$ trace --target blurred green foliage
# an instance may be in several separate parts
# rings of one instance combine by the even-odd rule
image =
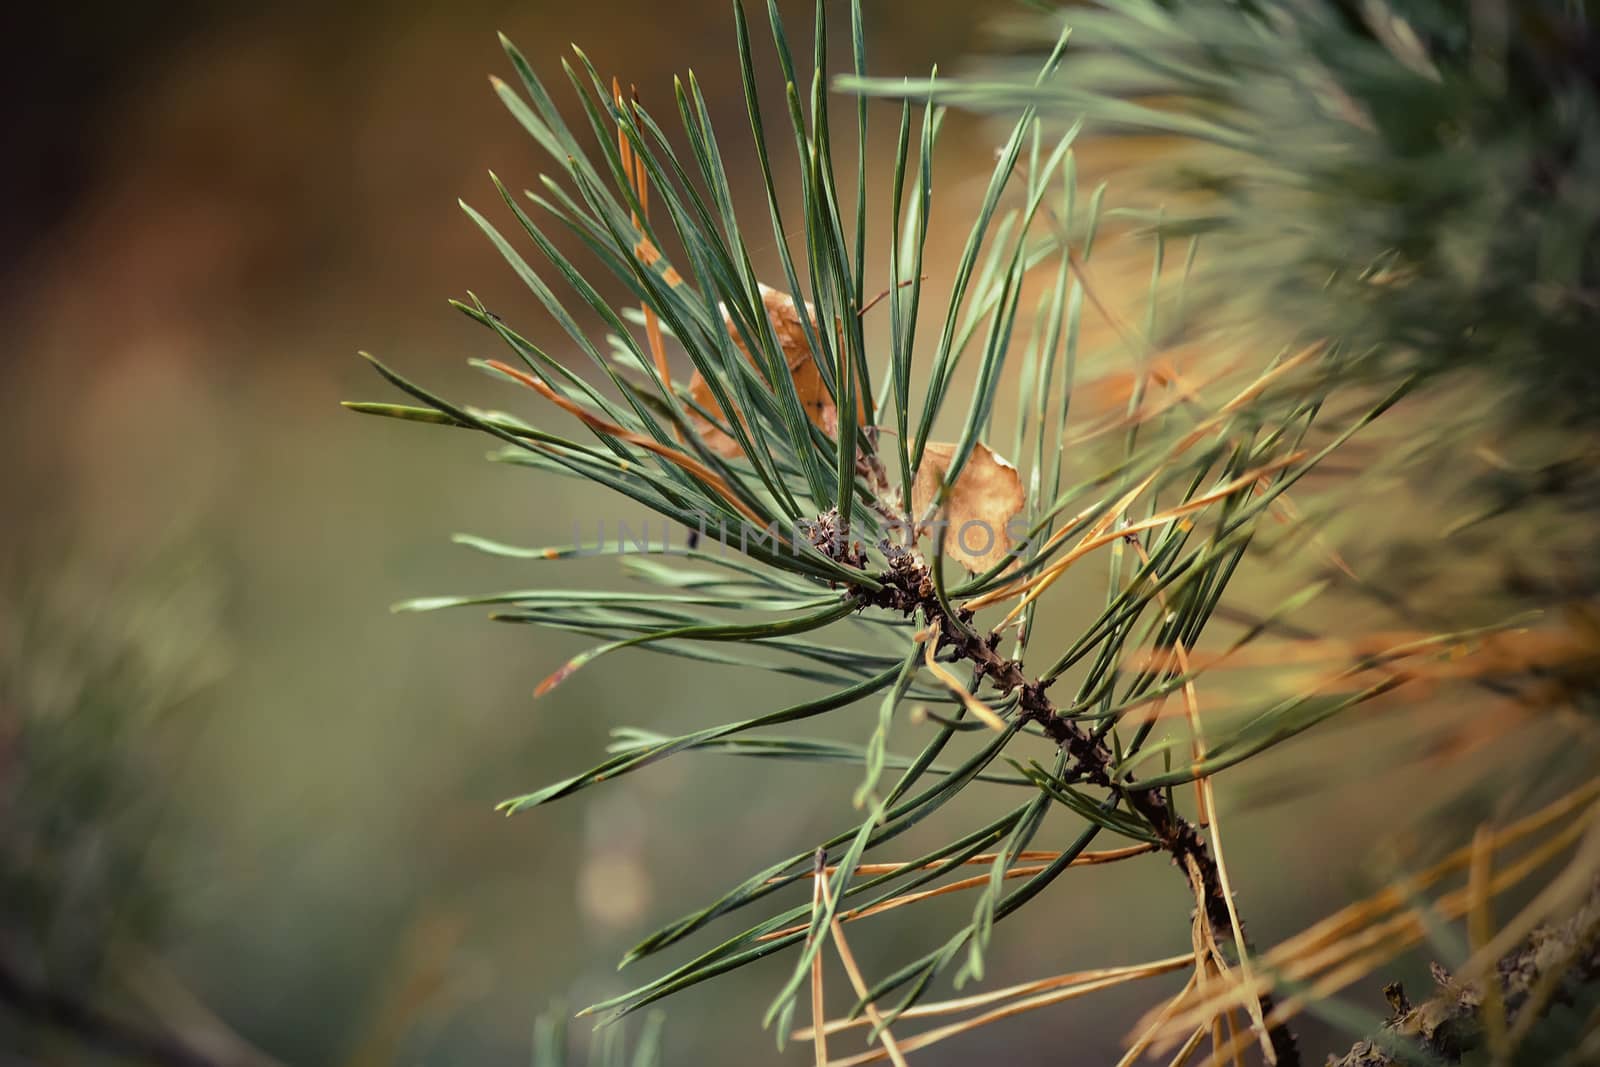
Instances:
[[[119,729],[75,735],[88,747],[60,764],[116,796],[153,779],[160,802],[138,794],[134,817],[112,823],[118,868],[157,876],[156,891],[118,901],[115,880],[91,879],[116,920],[143,915],[165,967],[244,1039],[291,1063],[351,1062],[375,1047],[414,1059],[496,1062],[526,1058],[531,1014],[554,995],[588,1003],[626,988],[609,965],[651,920],[695,906],[725,881],[727,855],[778,857],[773,840],[814,837],[846,818],[859,771],[702,757],[652,771],[532,820],[504,821],[491,808],[519,788],[568,775],[636,713],[636,675],[625,667],[582,675],[535,707],[530,688],[583,645],[558,635],[532,646],[512,630],[384,613],[396,596],[497,587],[504,565],[448,547],[462,525],[519,544],[569,541],[569,514],[597,501],[471,462],[481,446],[357,424],[336,407],[368,384],[350,351],[370,345],[448,389],[482,384],[458,359],[478,343],[439,298],[470,288],[544,338],[552,328],[453,202],[492,198],[486,168],[528,185],[534,170],[522,130],[496,108],[482,73],[499,65],[494,29],[523,41],[540,71],[555,71],[569,39],[583,41],[600,67],[637,83],[652,109],[671,101],[670,73],[693,67],[707,86],[735,84],[725,3],[682,5],[666,20],[652,3],[600,2],[583,5],[211,5],[152,12],[41,8],[40,33],[11,36],[9,149],[38,164],[8,168],[0,378],[0,536],[34,598],[79,541],[111,556],[189,522],[229,593],[222,619],[201,635],[234,650],[229,671],[145,739]],[[1374,835],[1411,826],[1393,798],[1413,777],[1409,769],[1306,801],[1305,785],[1325,778],[1328,748],[1373,736],[1356,728],[1299,748],[1269,806],[1249,780],[1222,790],[1249,834],[1229,854],[1237,878],[1282,886],[1273,898],[1250,894],[1255,934],[1268,942],[1314,917],[1373,875],[1363,858]],[[1155,953],[1172,930],[1125,930],[1119,912],[1177,898],[1107,868],[1081,894],[1052,900],[1069,950],[1044,949],[1024,931],[991,947],[996,973]],[[872,5],[873,66],[889,72],[953,71],[983,40],[975,25],[997,6],[950,2]],[[770,1050],[754,1023],[764,998],[754,982],[732,981],[676,1000],[665,1062],[741,1062]],[[666,735],[806,692],[686,664],[652,673],[650,724]],[[1086,1061],[1111,1061],[1141,1002],[1114,995],[1019,1022],[981,1045],[985,1055],[1018,1062],[1059,1047],[1064,1027]],[[937,178],[953,211],[979,200],[995,136],[954,111],[943,133],[952,163]],[[1584,532],[1538,511],[1530,530],[1514,509],[1487,539],[1537,564],[1550,535]],[[1410,488],[1348,508],[1342,523],[1373,535],[1420,521]],[[857,944],[864,961],[899,959],[920,922],[964,922],[970,909],[934,900],[927,918]],[[105,622],[98,647],[117,647],[115,612],[89,595],[56,632],[83,633],[85,613]],[[754,160],[742,158],[732,177],[741,210],[763,208]],[[62,972],[90,974],[101,952],[63,935]],[[947,277],[963,236],[934,231],[927,262]],[[83,807],[60,815],[56,862],[74,853]],[[5,877],[35,886],[31,916],[61,915],[19,863]],[[719,122],[733,123],[743,104],[732,91],[709,100]],[[1502,811],[1507,799],[1480,774],[1479,811]],[[965,1063],[976,1046],[956,1044],[928,1063]],[[832,781],[838,805],[811,805],[819,780]],[[754,249],[764,275],[779,270],[774,247]],[[874,318],[867,338],[886,344],[887,327]],[[1241,581],[1270,595],[1273,574]],[[1434,582],[1454,587],[1461,572],[1443,567]],[[5,795],[46,795],[8,780]],[[874,143],[880,173],[893,146]],[[592,567],[573,584],[608,580]]]
[[[163,771],[206,726],[204,696],[220,678],[232,650],[222,623],[219,577],[202,556],[175,546],[153,559],[116,569],[98,568],[62,550],[62,542],[41,540],[8,554],[0,580],[0,900],[0,962],[9,986],[91,1002],[107,981],[118,945],[159,940],[171,901],[173,849],[198,847],[158,832],[173,800]],[[45,1019],[30,1018],[25,1005],[0,997],[0,1023],[20,1049],[43,1055],[90,1053],[94,1045],[75,1048],[71,1028],[55,1033]]]

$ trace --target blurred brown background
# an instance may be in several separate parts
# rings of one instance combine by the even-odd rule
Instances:
[[[494,33],[505,30],[561,97],[560,61],[570,40],[667,112],[672,74],[693,68],[707,88],[746,206],[761,210],[738,89],[730,12],[723,3],[183,4],[36,9],[7,34],[4,176],[0,185],[0,419],[6,564],[28,590],[72,582],[70,619],[88,621],[122,610],[120,586],[96,576],[200,569],[210,605],[156,640],[214,648],[216,669],[156,730],[115,735],[116,751],[148,750],[150,770],[131,793],[160,810],[140,836],[163,915],[143,941],[106,925],[107,956],[84,992],[126,1014],[196,1034],[227,1032],[284,1063],[523,1063],[533,1016],[555,1000],[586,1004],[658,971],[650,961],[618,977],[612,964],[639,937],[770,861],[848,823],[855,771],[841,767],[828,805],[813,808],[814,771],[690,757],[526,817],[502,820],[493,803],[595,763],[610,726],[700,724],[780,699],[767,680],[637,655],[606,661],[536,705],[530,690],[581,642],[459,615],[391,616],[386,605],[407,596],[611,579],[591,560],[556,573],[476,556],[447,540],[461,530],[526,545],[567,542],[584,490],[481,462],[482,441],[346,415],[338,401],[389,395],[354,353],[365,348],[450,395],[491,396],[465,359],[490,353],[489,338],[444,304],[471,289],[528,333],[540,328],[529,297],[455,203],[461,196],[502,219],[487,169],[527,187],[543,163],[484,79],[510,73]],[[1186,938],[1179,880],[1091,871],[1000,931],[994,974],[1003,981],[1166,954]],[[1273,846],[1233,852],[1258,940],[1275,941],[1342,894],[1351,866],[1330,861],[1384,817],[1377,797],[1366,814],[1318,821],[1317,837],[1279,833],[1291,819],[1280,809],[1233,824]],[[928,1054],[925,1063],[1107,1062],[1148,995],[1127,989],[1087,1004],[1053,1009]],[[780,959],[668,1001],[668,1064],[777,1062],[758,1015],[790,962]],[[979,44],[992,2],[884,0],[867,5],[872,65],[882,74],[956,68]],[[988,166],[991,143],[980,124],[956,117],[946,139],[948,219]],[[880,969],[928,946],[908,940],[859,938]],[[965,900],[921,913],[941,932],[968,914]],[[784,5],[799,49],[809,38],[810,5]],[[1126,912],[1153,898],[1170,921],[1130,924]],[[958,247],[964,232],[937,233],[930,256]],[[847,28],[847,5],[832,2],[835,29]]]

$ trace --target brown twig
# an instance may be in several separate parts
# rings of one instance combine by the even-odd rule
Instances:
[[[1359,1041],[1346,1055],[1330,1063],[1330,1067],[1396,1067],[1406,1061],[1391,1052],[1395,1036],[1419,1043],[1445,1063],[1462,1062],[1471,1052],[1486,1044],[1492,1052],[1499,1041],[1510,1058],[1544,1015],[1557,988],[1564,988],[1568,996],[1600,979],[1600,890],[1597,886],[1585,904],[1564,921],[1536,928],[1524,942],[1496,961],[1493,973],[1478,982],[1464,981],[1436,966],[1433,974],[1438,987],[1435,996],[1413,1005],[1396,982],[1385,989],[1396,1012],[1379,1039]],[[1515,1019],[1510,1035],[1495,1031],[1509,1019]],[[1486,854],[1481,836],[1475,840],[1474,857]],[[1592,1062],[1576,1049],[1569,1063]],[[1493,1019],[1495,1012],[1505,1012],[1505,1018]]]
[[[1114,756],[1108,747],[1075,720],[1060,713],[1047,692],[1047,683],[1028,679],[1021,664],[998,653],[999,633],[982,636],[971,628],[972,611],[963,608],[952,616],[937,595],[926,563],[918,553],[889,544],[885,549],[891,568],[879,577],[880,590],[858,594],[862,602],[909,615],[918,610],[938,629],[938,643],[972,665],[980,676],[987,677],[1001,695],[1019,694],[1019,715],[1036,724],[1070,758],[1072,776],[1107,790],[1150,825],[1160,845],[1189,880],[1209,932],[1218,944],[1235,944],[1235,927],[1221,873],[1198,829],[1172,809],[1163,790],[1140,788],[1130,776],[1113,777]],[[1293,1033],[1282,1023],[1269,1026],[1267,1036],[1279,1067],[1295,1067],[1300,1061]],[[1260,1007],[1270,1016],[1272,1005],[1268,997]]]
[[[1408,905],[1420,891],[1452,873],[1468,868],[1475,849],[1469,844],[1429,868],[1331,916],[1264,954],[1264,968],[1248,983],[1235,981],[1212,995],[1192,998],[1162,1028],[1173,1041],[1187,1032],[1187,1028],[1243,1001],[1244,997],[1276,987],[1284,989],[1285,999],[1266,1012],[1269,1027],[1284,1024],[1315,1000],[1332,995],[1377,969],[1425,938],[1430,927],[1421,907]],[[1554,825],[1559,828],[1520,858],[1495,869],[1480,892],[1494,896],[1520,883],[1582,837],[1594,813],[1599,811],[1600,779],[1594,779],[1541,810],[1488,835],[1486,848],[1496,852]],[[1472,885],[1442,894],[1426,909],[1428,917],[1454,920],[1469,913],[1474,897]],[[1594,870],[1579,857],[1573,862],[1580,869]],[[1588,806],[1582,817],[1568,817]]]

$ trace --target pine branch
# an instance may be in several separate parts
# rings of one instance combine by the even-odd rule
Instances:
[[[1114,755],[1101,739],[1070,717],[1062,714],[1047,693],[1048,682],[1028,679],[1021,661],[1004,657],[998,651],[1000,633],[981,635],[970,627],[974,612],[960,608],[953,615],[938,597],[927,565],[919,552],[883,545],[891,569],[879,576],[882,589],[855,594],[860,602],[910,615],[918,611],[938,624],[938,641],[974,667],[976,675],[988,678],[1002,695],[1019,694],[1019,714],[1028,722],[1036,723],[1069,759],[1067,780],[1083,780],[1109,791],[1116,802],[1124,803],[1150,825],[1160,845],[1189,882],[1197,900],[1203,901],[1206,920],[1218,944],[1234,943],[1233,930],[1218,869],[1197,827],[1174,810],[1163,789],[1138,787],[1131,775],[1113,776]],[[1296,1039],[1286,1024],[1278,1024],[1268,1032],[1279,1067],[1292,1067],[1300,1062]],[[1270,1016],[1273,1007],[1269,997],[1262,997],[1263,1013]]]
[[[981,976],[993,926],[1038,896],[1104,830],[1168,854],[1194,894],[1197,980],[1250,953],[1227,887],[1220,849],[1173,807],[1170,790],[1248,759],[1399,683],[1357,686],[1358,667],[1332,677],[1345,691],[1298,693],[1253,714],[1205,754],[1160,771],[1183,737],[1148,742],[1165,698],[1195,682],[1183,650],[1193,650],[1264,517],[1287,507],[1289,487],[1405,394],[1405,385],[1355,416],[1326,407],[1329,353],[1319,341],[1184,383],[1151,362],[1183,316],[1157,326],[1167,234],[1156,232],[1149,312],[1142,330],[1124,329],[1085,275],[1105,187],[1080,201],[1070,131],[1048,136],[1033,103],[1020,105],[935,316],[943,327],[916,345],[939,107],[925,106],[915,154],[911,103],[901,100],[890,208],[889,352],[874,362],[864,341],[863,202],[850,242],[830,150],[821,5],[808,122],[800,75],[774,5],[767,12],[788,91],[788,123],[762,117],[745,14],[733,9],[748,115],[781,271],[760,279],[737,214],[706,104],[693,77],[674,96],[692,154],[677,154],[652,115],[577,55],[567,68],[600,154],[590,160],[523,56],[506,46],[525,92],[495,88],[560,170],[529,195],[539,222],[497,181],[497,191],[567,293],[563,297],[482,214],[470,214],[599,375],[585,379],[562,352],[520,336],[475,300],[459,308],[498,336],[516,359],[478,365],[574,417],[593,440],[558,435],[505,414],[452,403],[379,364],[380,374],[424,407],[360,403],[355,411],[486,432],[504,446],[494,459],[590,480],[662,517],[661,555],[683,556],[685,567],[629,552],[621,532],[592,553],[619,557],[653,591],[608,592],[546,588],[409,602],[406,611],[492,604],[498,620],[575,632],[605,641],[568,661],[538,688],[542,695],[600,656],[635,648],[824,682],[830,692],[793,706],[675,736],[629,731],[596,768],[503,803],[506,813],[526,811],[695,748],[794,759],[860,761],[859,820],[822,840],[830,878],[813,905],[780,908],[650,982],[585,1010],[609,1020],[788,948],[799,956],[766,1016],[782,1040],[831,924],[926,898],[924,887],[981,856],[989,867],[969,924],[857,995],[892,1024],[967,949],[956,983]],[[1025,671],[1038,598],[1079,560],[1103,548],[1112,558],[1104,608],[1081,634]],[[1111,320],[1141,368],[1100,419],[1069,432],[1084,307]],[[1027,795],[1005,814],[902,863],[862,862],[976,783],[1021,788]],[[814,874],[815,845],[754,874],[706,906],[646,937],[623,962],[658,953]],[[878,702],[876,725],[863,747],[746,734],[851,708],[866,698]],[[890,751],[891,729],[901,702],[949,699],[957,703],[913,756]],[[1087,823],[1073,843],[1037,870],[1015,866],[1057,804]],[[621,311],[554,242],[552,224],[584,245],[641,311]],[[997,393],[1010,370],[1021,370],[1011,460],[994,450]],[[1022,733],[1053,742],[1052,767],[1017,764],[1015,777],[988,769]],[[772,132],[793,133],[802,187],[793,207],[776,185]],[[1016,335],[1033,269],[1052,262],[1056,273],[1025,346]],[[1110,471],[1064,458],[1093,438],[1123,430],[1125,445]],[[925,556],[914,547],[935,519],[948,532],[976,522],[991,534],[982,553],[941,536]],[[582,544],[523,550],[466,538],[494,555],[557,561],[586,553]],[[1301,1062],[1293,1033],[1257,1020],[1277,1064]],[[1079,694],[1058,704],[1049,687],[1080,663],[1088,668]],[[601,318],[609,334],[600,346],[566,307],[572,299]],[[957,760],[945,746],[967,729],[997,731]],[[1047,88],[1066,46],[1059,36],[1028,91]],[[1003,622],[978,626],[977,610],[1017,598]],[[939,568],[948,548],[968,574],[947,588]],[[1215,409],[1200,391],[1226,383],[1244,387]],[[668,521],[692,531],[682,552],[666,544]],[[936,423],[960,418],[956,441],[931,440]],[[738,545],[734,558],[712,558],[700,539]],[[669,341],[693,369],[674,372],[661,347]],[[1131,738],[1116,727],[1140,709],[1150,710]],[[1315,597],[1316,585],[1288,598],[1273,617]],[[1021,625],[1008,656],[999,643],[1013,618]],[[911,389],[924,346],[929,380]],[[859,4],[852,25],[861,78]],[[1140,566],[1126,574],[1130,543]]]
[[[1496,990],[1508,1025],[1530,1035],[1552,1006],[1577,1000],[1585,990],[1593,998],[1600,978],[1600,890],[1599,886],[1582,907],[1564,922],[1538,927],[1525,942],[1500,959],[1493,974],[1494,991],[1483,982],[1459,982],[1437,963],[1431,969],[1438,989],[1434,996],[1413,1006],[1399,982],[1389,984],[1383,990],[1396,1014],[1378,1037],[1357,1042],[1345,1056],[1330,1061],[1328,1067],[1402,1067],[1414,1061],[1396,1050],[1406,1043],[1417,1043],[1444,1062],[1459,1063],[1484,1043],[1486,1032],[1481,1010]],[[1530,1055],[1514,1062],[1542,1062],[1540,1049],[1529,1049]]]

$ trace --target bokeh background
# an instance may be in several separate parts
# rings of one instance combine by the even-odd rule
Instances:
[[[444,303],[470,289],[529,334],[542,322],[520,285],[455,203],[463,197],[502,218],[486,170],[530,186],[542,162],[484,78],[510,74],[494,33],[506,31],[552,85],[569,42],[664,106],[674,73],[693,68],[707,88],[745,207],[763,203],[745,137],[728,6],[721,2],[205,4],[167,3],[43,7],[5,35],[5,165],[0,168],[0,504],[7,652],[0,758],[8,842],[8,949],[84,1000],[242,1064],[525,1063],[537,1013],[614,994],[659,964],[616,975],[613,962],[640,937],[762,865],[848,823],[852,769],[821,791],[813,768],[691,756],[517,820],[495,815],[493,803],[595,763],[611,726],[702,724],[785,697],[769,680],[635,654],[612,657],[536,704],[531,688],[582,643],[463,615],[390,615],[388,605],[407,596],[615,579],[587,560],[559,572],[474,555],[448,541],[459,530],[531,545],[571,541],[571,517],[604,506],[581,488],[483,462],[480,440],[354,417],[338,401],[388,395],[355,353],[365,348],[447,394],[489,399],[489,384],[464,364],[492,341]],[[1249,803],[1231,792],[1234,875],[1259,942],[1277,941],[1364,883],[1369,841],[1394,825],[1394,774],[1356,796]],[[998,935],[993,974],[999,982],[1168,954],[1188,941],[1181,880],[1112,868],[1065,880]],[[1137,988],[1036,1014],[926,1054],[927,1063],[1108,1063],[1149,994]],[[806,1062],[807,1048],[777,1054],[758,1017],[788,961],[776,960],[668,1001],[668,1064]],[[872,66],[885,74],[957,69],[982,47],[995,0],[878,0],[867,5]],[[986,177],[995,136],[981,122],[955,115],[946,134],[942,208],[958,220]],[[967,912],[958,901],[858,944],[878,967],[902,961]],[[75,1047],[0,1006],[0,1034],[26,1062],[84,1062]],[[57,750],[19,750],[21,716],[53,715]],[[965,228],[935,233],[929,262],[954,254]],[[798,48],[808,40],[810,5],[787,5]]]

